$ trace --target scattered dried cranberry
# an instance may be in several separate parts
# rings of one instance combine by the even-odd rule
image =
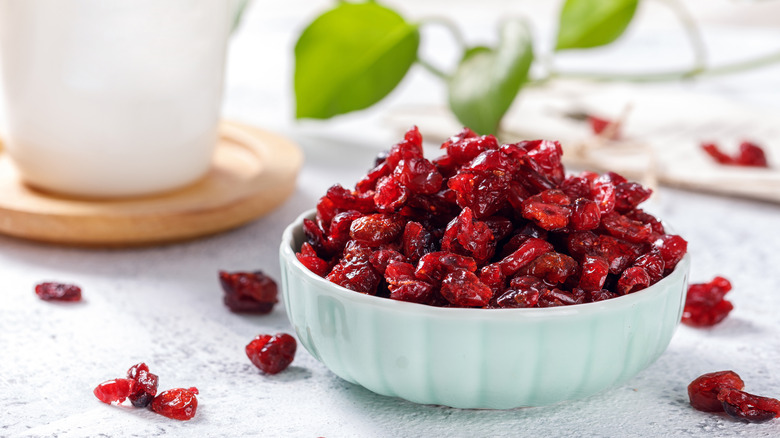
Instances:
[[[729,281],[722,277],[715,277],[710,283],[690,284],[688,291],[682,317],[682,322],[687,325],[697,327],[710,327],[722,321],[730,312],[734,306],[728,301],[724,299],[726,293],[730,291],[732,287]]]
[[[82,297],[80,288],[75,285],[52,282],[44,282],[35,286],[35,292],[40,299],[47,301],[62,301],[71,302],[80,301]]]
[[[689,384],[688,391],[691,406],[698,410],[708,412],[723,412],[735,419],[746,422],[760,423],[768,421],[774,418],[780,417],[780,401],[772,398],[757,396],[743,391],[744,383],[740,377],[733,371],[721,371],[702,375]]]
[[[608,134],[607,139],[616,140],[620,138],[620,123],[618,122],[588,114],[587,119],[594,134],[601,135],[602,133]],[[605,132],[609,128],[610,132]]]
[[[744,388],[744,383],[740,377],[733,371],[720,371],[705,374],[692,381],[688,386],[688,393],[691,406],[698,410],[706,412],[719,412],[723,411],[722,401],[718,400],[718,395],[722,389],[731,388],[740,390]]]
[[[128,369],[126,378],[113,379],[100,384],[93,391],[97,398],[107,404],[115,403],[121,404],[125,399],[129,399],[134,407],[148,407],[155,412],[170,418],[181,420],[189,420],[194,416],[197,406],[197,400],[195,396],[198,392],[197,388],[167,390],[157,396],[158,376],[149,372],[149,368],[145,363],[141,362]]]
[[[134,407],[147,407],[157,393],[158,380],[158,376],[149,372],[149,367],[142,362],[133,366],[128,371],[126,376],[134,381],[134,385],[130,395],[128,397]]]
[[[653,192],[611,171],[600,175],[589,171],[566,177],[560,144],[554,141],[536,140],[501,145],[494,136],[479,136],[467,128],[441,144],[445,154],[431,161],[423,157],[422,138],[416,127],[407,132],[403,140],[382,156],[352,190],[335,185],[317,202],[316,218],[303,220],[305,240],[296,256],[306,268],[334,283],[357,292],[435,306],[462,307],[549,307],[599,301],[638,291],[669,275],[687,252],[687,242],[679,236],[668,234],[659,220],[639,207]]]
[[[259,335],[246,346],[245,351],[251,362],[266,374],[275,374],[287,368],[294,358],[297,345],[296,341],[291,335],[280,333],[273,336],[269,335]]]
[[[184,421],[192,419],[196,412],[198,404],[196,394],[200,393],[195,387],[187,389],[179,388],[164,391],[155,397],[149,406],[152,411],[169,418]]]
[[[759,146],[754,143],[748,141],[744,141],[740,144],[738,153],[733,157],[725,153],[714,143],[702,143],[701,148],[717,162],[726,165],[731,165],[755,167],[769,167],[764,150]]]
[[[264,314],[270,312],[277,301],[277,284],[261,271],[249,272],[230,272],[220,271],[219,275],[220,283],[225,293],[224,302],[232,312],[241,313],[255,313]],[[320,271],[325,270],[317,264],[316,260],[310,259],[309,264]],[[308,257],[312,257],[312,251],[307,251]],[[306,259],[307,255],[303,255],[302,258]]]
[[[737,389],[729,388],[721,390],[718,395],[718,400],[722,401],[722,406],[725,413],[738,420],[746,422],[760,423],[768,421],[774,418],[780,417],[780,401],[773,398],[764,397],[753,395]]]
[[[120,378],[107,381],[100,384],[93,390],[94,395],[101,401],[108,404],[114,403],[121,404],[124,400],[130,396],[133,391],[136,382],[132,379],[126,379]]]

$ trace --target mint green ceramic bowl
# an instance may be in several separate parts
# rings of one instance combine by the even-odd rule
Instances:
[[[684,302],[690,261],[687,254],[672,274],[645,290],[606,301],[564,307],[523,309],[473,309],[439,308],[360,294],[331,283],[308,270],[294,256],[305,239],[302,229],[303,217],[314,217],[311,211],[302,215],[285,230],[280,248],[283,294],[288,316],[303,346],[336,375],[379,394],[399,397],[416,403],[445,405],[460,408],[511,408],[525,406],[539,406],[586,397],[625,382],[655,361],[667,347],[680,320]]]

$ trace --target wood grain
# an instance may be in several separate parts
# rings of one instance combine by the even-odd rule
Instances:
[[[220,138],[211,169],[202,179],[182,189],[157,195],[138,198],[97,200],[70,198],[37,190],[24,184],[6,154],[0,153],[0,233],[32,240],[65,245],[119,247],[159,244],[195,238],[234,228],[266,214],[278,206],[294,191],[296,178],[304,157],[299,148],[286,138],[248,125],[231,122],[221,122]]]

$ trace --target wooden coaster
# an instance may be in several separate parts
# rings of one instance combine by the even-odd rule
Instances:
[[[22,238],[67,245],[120,247],[158,244],[195,238],[240,226],[269,212],[281,204],[294,191],[296,178],[303,160],[302,152],[294,143],[278,135],[250,126],[233,122],[221,122],[220,137],[212,168],[201,180],[179,190],[152,196],[118,200],[89,200],[70,198],[39,191],[22,183],[8,156],[0,152],[0,233]]]

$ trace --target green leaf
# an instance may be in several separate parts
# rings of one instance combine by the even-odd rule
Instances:
[[[500,40],[497,48],[477,47],[467,50],[449,84],[449,101],[451,109],[460,122],[481,134],[496,133],[501,120],[527,79],[529,70],[534,57],[531,36],[524,21],[514,20],[505,22],[500,31]]]
[[[597,47],[611,43],[621,36],[631,21],[637,8],[639,0],[566,0],[561,12],[556,46],[556,50]]]
[[[297,118],[326,118],[366,108],[378,102],[393,90],[404,77],[416,58],[420,38],[417,26],[409,24],[397,12],[372,2],[355,4],[343,2],[315,19],[302,33],[295,47],[295,70],[294,83]]]

